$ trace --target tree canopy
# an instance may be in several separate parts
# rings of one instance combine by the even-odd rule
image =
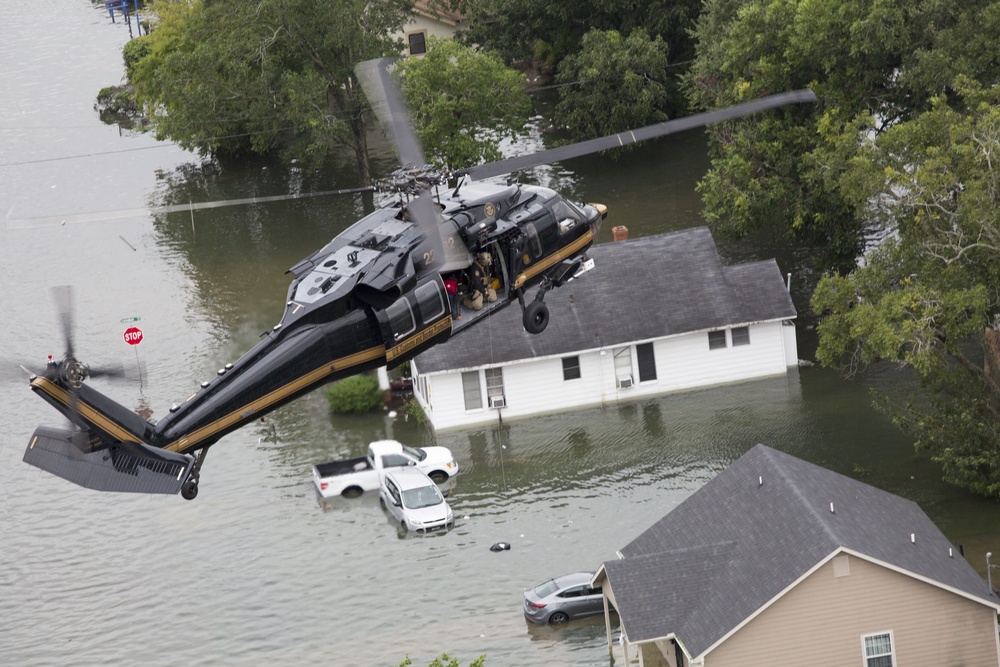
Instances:
[[[881,404],[943,468],[947,482],[1000,499],[1000,163],[1000,92],[958,77],[951,103],[942,95],[931,100],[929,110],[884,132],[877,141],[866,141],[854,161],[854,176],[844,190],[847,197],[866,202],[884,224],[887,238],[867,255],[863,265],[847,276],[824,276],[813,295],[813,309],[825,315],[819,326],[818,360],[853,373],[872,363],[888,361],[913,369],[926,392],[903,401],[898,397],[883,397]]]
[[[573,140],[584,140],[649,125],[667,120],[668,90],[671,85],[667,46],[660,36],[650,38],[644,29],[635,29],[626,38],[618,31],[591,30],[583,38],[581,51],[564,58],[556,82],[564,84],[555,113],[556,122],[568,129]]]
[[[428,157],[441,166],[455,169],[500,160],[499,142],[505,138],[515,138],[522,133],[532,105],[523,89],[523,77],[520,72],[507,68],[497,56],[464,46],[453,40],[439,40],[431,38],[425,57],[408,59],[398,64],[402,91],[409,106],[414,127]]]
[[[862,246],[863,233],[869,217],[866,209],[843,195],[843,179],[851,179],[851,162],[859,147],[859,131],[863,129],[876,135],[925,111],[936,96],[954,94],[950,86],[959,73],[986,84],[996,83],[1000,62],[988,42],[1000,27],[1000,4],[992,0],[974,0],[960,5],[942,0],[917,3],[850,0],[706,0],[695,31],[698,55],[685,81],[692,106],[711,108],[793,88],[812,87],[821,103],[813,108],[796,107],[723,125],[712,130],[713,167],[700,186],[707,218],[729,232],[743,234],[761,230],[804,241],[829,250],[824,263],[848,271]]]
[[[360,180],[366,184],[370,179],[367,155],[365,101],[354,78],[353,67],[358,61],[400,53],[396,37],[412,6],[405,0],[342,0],[319,3],[303,0],[260,0],[251,4],[232,0],[183,0],[179,2],[156,0],[150,8],[157,18],[149,39],[149,53],[133,66],[132,76],[138,99],[146,106],[158,137],[171,139],[188,149],[234,154],[249,151],[265,154],[279,149],[302,160],[322,160],[334,146],[347,146],[356,156]]]

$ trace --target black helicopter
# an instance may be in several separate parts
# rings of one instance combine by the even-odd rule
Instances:
[[[73,428],[37,427],[22,460],[84,487],[104,491],[197,495],[200,472],[208,448],[221,438],[323,384],[383,366],[393,368],[516,301],[523,311],[523,327],[532,334],[543,332],[548,322],[545,294],[587,271],[586,253],[608,211],[602,205],[570,202],[548,188],[513,183],[498,184],[476,180],[605,150],[785,105],[816,101],[811,90],[793,91],[636,130],[446,174],[428,167],[389,69],[390,59],[361,62],[356,72],[374,110],[391,134],[403,166],[379,187],[399,193],[397,200],[369,214],[289,270],[293,274],[282,319],[257,344],[153,423],[88,386],[85,379],[105,374],[104,369],[90,368],[75,357],[72,341],[72,313],[68,288],[58,293],[67,350],[62,360],[50,360],[45,370],[30,377],[30,388],[72,421]],[[446,279],[472,290],[469,271],[477,257],[492,270],[488,279],[497,299],[459,317],[446,289]],[[530,302],[525,292],[537,286]]]

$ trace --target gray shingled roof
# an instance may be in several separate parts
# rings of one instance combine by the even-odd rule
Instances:
[[[417,357],[416,364],[422,374],[568,353],[649,340],[671,335],[756,322],[795,318],[796,312],[774,259],[730,267],[723,265],[709,230],[705,226],[682,231],[593,246],[587,254],[595,260],[595,268],[578,279],[548,293],[545,299],[551,315],[545,332],[533,336],[522,329],[520,307],[513,304],[491,316],[489,320],[476,324],[473,330],[430,349]]]
[[[950,543],[916,503],[759,444],[621,550],[624,559],[603,563],[629,642],[642,642],[673,634],[697,657],[828,555],[842,547],[950,587],[997,607],[1000,599],[989,593],[987,585],[955,548],[949,557]]]

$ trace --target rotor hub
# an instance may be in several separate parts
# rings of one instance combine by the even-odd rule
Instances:
[[[86,365],[72,357],[68,357],[61,363],[61,375],[64,382],[74,389],[79,389],[88,374],[88,370]]]

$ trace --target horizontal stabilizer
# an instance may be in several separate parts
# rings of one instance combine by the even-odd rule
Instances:
[[[194,460],[191,456],[172,452],[133,442],[119,442],[109,448],[86,452],[72,442],[74,433],[70,430],[39,426],[35,431],[24,454],[23,461],[83,487],[101,491],[145,493],[175,494],[179,492],[189,473]]]

